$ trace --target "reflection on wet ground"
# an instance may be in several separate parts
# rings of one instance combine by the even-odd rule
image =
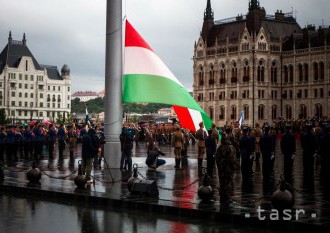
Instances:
[[[16,197],[0,194],[0,204],[1,208],[0,215],[0,226],[1,232],[12,233],[37,233],[41,232],[54,233],[70,233],[81,232],[85,233],[90,232],[98,233],[103,232],[116,232],[114,233],[128,232],[149,233],[147,232],[174,233],[208,232],[217,233],[228,233],[232,232],[239,233],[250,233],[258,231],[255,227],[250,227],[212,222],[204,220],[183,218],[185,217],[178,218],[175,216],[150,213],[143,211],[125,210],[114,208],[97,208],[87,205],[80,206],[72,205],[68,202],[50,202]],[[278,232],[285,233],[284,231],[266,230],[265,232],[273,233]]]
[[[271,204],[270,199],[271,195],[277,188],[278,181],[280,176],[283,172],[283,159],[278,149],[276,156],[274,170],[274,179],[264,182],[261,169],[262,165],[262,160],[254,163],[254,167],[255,173],[254,177],[246,182],[242,183],[241,179],[240,168],[238,167],[235,173],[234,179],[233,202],[229,207],[220,205],[218,190],[214,191],[214,201],[210,204],[206,205],[200,202],[197,193],[198,188],[201,182],[198,182],[181,191],[181,187],[186,186],[194,181],[198,179],[197,164],[197,146],[190,145],[188,149],[189,158],[185,160],[186,168],[179,170],[174,169],[174,157],[173,148],[167,145],[160,145],[159,148],[167,154],[163,157],[166,161],[166,165],[159,167],[156,172],[148,169],[145,164],[146,150],[145,144],[141,143],[133,149],[133,162],[139,165],[140,178],[144,177],[156,180],[159,187],[159,199],[152,202],[157,205],[176,207],[184,209],[193,209],[234,214],[242,216],[246,213],[251,213],[252,216],[256,216],[256,209],[260,206],[264,209],[271,209]],[[330,204],[329,193],[320,177],[320,162],[316,160],[314,177],[304,177],[302,165],[302,151],[298,142],[297,155],[294,164],[294,179],[292,183],[295,189],[293,193],[295,199],[294,208],[306,210],[306,214],[299,219],[299,223],[309,223],[326,225],[330,225]],[[77,163],[80,157],[81,144],[76,148],[75,155],[75,160],[71,162],[68,158],[61,160],[56,158],[49,160],[47,157],[39,162],[38,167],[45,172],[42,179],[42,189],[59,192],[75,193],[75,186],[72,181],[75,176],[70,176],[64,179],[54,179],[54,177],[62,177],[70,175],[77,167]],[[149,202],[149,200],[137,197],[133,198],[129,196],[129,193],[125,182],[119,182],[128,175],[122,172],[118,169],[110,169],[111,174],[117,182],[112,185],[108,170],[103,168],[103,163],[102,168],[93,171],[96,181],[95,185],[88,186],[88,190],[83,195],[98,196],[107,198],[124,200],[127,199],[142,202]],[[31,163],[21,160],[9,171],[5,171],[6,178],[5,185],[22,186],[26,186],[25,173],[21,171],[27,168]],[[311,218],[311,214],[316,214],[317,218]],[[219,181],[215,175],[216,185]],[[206,160],[203,165],[206,166]]]

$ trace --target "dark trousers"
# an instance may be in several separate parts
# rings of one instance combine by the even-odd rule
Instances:
[[[48,143],[48,147],[49,157],[52,158],[54,157],[54,152],[55,142],[53,141],[49,141]]]
[[[63,158],[63,153],[65,148],[65,144],[64,140],[58,140],[58,144],[59,154],[59,158]]]
[[[288,154],[286,155],[284,155],[284,176],[286,180],[290,181],[292,178],[293,162],[294,160],[292,159],[292,155]]]
[[[215,158],[213,154],[207,154],[207,173],[212,180],[213,178],[213,170],[215,163]]]
[[[304,151],[303,154],[303,162],[304,174],[308,176],[313,176],[314,174],[314,162],[315,160],[313,154],[314,156],[314,152],[312,152]]]
[[[12,161],[14,154],[14,143],[10,143],[6,144],[6,153],[7,159],[8,161]]]
[[[128,169],[129,171],[132,170],[132,150],[122,150],[122,154],[120,164],[120,169],[124,169],[124,164],[125,160],[127,161],[128,165]]]
[[[5,148],[5,144],[0,144],[0,161],[3,162],[4,162],[4,158]]]

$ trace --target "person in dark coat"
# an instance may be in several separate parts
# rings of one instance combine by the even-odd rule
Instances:
[[[285,132],[281,139],[280,145],[281,149],[281,153],[283,154],[284,158],[284,176],[287,181],[291,181],[292,177],[293,162],[294,162],[296,150],[296,142],[295,137],[292,132],[290,123],[285,126]]]
[[[217,143],[216,139],[212,134],[212,129],[208,130],[208,135],[205,141],[206,150],[207,166],[207,173],[211,179],[212,181],[213,177],[213,169],[215,162],[215,155],[217,148]]]
[[[326,179],[328,179],[330,174],[330,123],[328,123],[325,127],[325,132],[320,139],[320,150],[322,162],[321,165],[321,175]]]
[[[83,136],[82,141],[82,162],[83,170],[85,171],[85,175],[86,179],[88,182],[92,181],[91,176],[91,172],[93,165],[93,160],[98,152],[98,140],[95,134],[95,130],[91,128],[87,131],[89,132]]]
[[[50,124],[48,132],[47,131],[48,137],[48,146],[49,158],[53,158],[54,156],[54,151],[56,139],[56,135],[57,133],[55,129],[55,125],[54,124]]]
[[[301,136],[301,145],[303,152],[303,162],[304,174],[309,177],[313,177],[314,173],[314,164],[315,160],[314,155],[316,154],[317,146],[317,142],[316,135],[312,132],[313,130],[313,126],[311,122],[307,122],[305,125],[305,129],[303,134]]]
[[[167,162],[163,159],[158,159],[159,155],[164,155],[166,154],[162,152],[156,147],[155,146],[152,150],[148,151],[147,157],[146,159],[146,163],[149,168],[151,168],[155,169],[160,166],[164,165]]]
[[[262,156],[263,163],[262,166],[262,171],[264,179],[268,178],[272,175],[275,158],[276,139],[275,136],[269,133],[270,129],[270,125],[265,125],[264,128],[264,134],[261,136],[260,141],[260,149]]]
[[[59,157],[61,159],[63,159],[64,154],[63,154],[65,147],[65,141],[67,134],[67,132],[64,126],[64,124],[61,124],[59,128],[58,129],[57,135],[58,141]]]
[[[4,165],[4,158],[5,148],[5,144],[7,133],[6,135],[5,128],[3,127],[1,127],[0,132],[0,163],[1,161]]]
[[[120,164],[120,169],[124,169],[124,165],[126,159],[128,167],[128,171],[132,171],[132,152],[134,140],[135,132],[127,128],[123,128],[122,131],[121,136],[120,134],[121,150],[122,154]]]
[[[15,135],[12,129],[12,126],[7,126],[7,128],[6,135],[7,133],[6,142],[6,152],[7,160],[10,164],[14,158],[15,142]]]
[[[253,173],[252,166],[253,166],[255,145],[254,140],[248,133],[249,133],[249,128],[244,126],[243,131],[243,135],[240,139],[239,143],[240,149],[241,164],[242,178],[244,179],[249,177],[254,174]]]

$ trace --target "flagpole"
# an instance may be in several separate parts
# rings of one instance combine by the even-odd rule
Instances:
[[[120,136],[122,125],[122,48],[122,0],[107,0],[106,30],[106,50],[105,73],[105,113],[104,128],[105,140],[106,142],[104,146],[104,156],[108,164],[112,168],[119,168],[121,155],[119,135]]]

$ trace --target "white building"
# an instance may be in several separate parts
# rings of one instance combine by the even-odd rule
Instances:
[[[81,102],[86,102],[90,100],[98,98],[99,96],[96,92],[88,91],[77,91],[79,92],[75,92],[72,96],[71,99],[73,100],[79,98]]]
[[[25,33],[22,41],[13,40],[10,32],[9,34],[8,43],[0,54],[0,108],[4,108],[8,118],[15,122],[26,122],[32,120],[55,120],[64,114],[70,114],[71,110],[71,85],[70,70],[67,65],[62,66],[61,75],[56,66],[40,65],[27,47]]]

